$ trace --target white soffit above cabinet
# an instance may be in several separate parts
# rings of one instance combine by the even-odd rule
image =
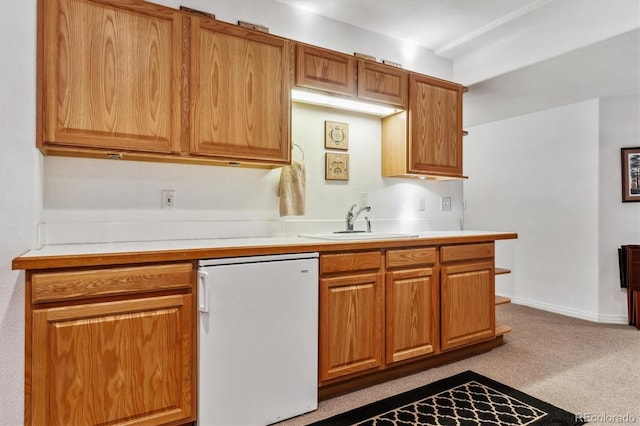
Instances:
[[[476,51],[481,48],[508,39],[516,40],[532,31],[542,44],[548,45],[549,32],[556,35],[555,40],[566,52],[640,27],[640,18],[637,0],[412,0],[274,0],[284,4],[306,10],[315,14],[404,41],[409,41],[432,50],[439,56],[454,60]]]
[[[393,1],[383,0],[275,0],[288,5],[300,8],[319,15],[402,40],[410,41],[416,44],[436,51],[454,41],[468,38],[470,33],[486,30],[500,22],[522,13],[521,9],[527,10],[550,0],[448,0],[397,0]]]

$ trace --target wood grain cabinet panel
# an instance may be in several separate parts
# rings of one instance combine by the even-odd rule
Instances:
[[[410,78],[410,124],[409,173],[428,173],[462,177],[462,86],[420,75],[412,74]]]
[[[440,250],[440,256],[441,262],[445,263],[465,260],[486,259],[490,258],[493,259],[494,255],[494,249],[495,245],[492,241],[491,243],[469,244],[452,245],[448,246],[442,246]]]
[[[356,373],[378,368],[383,365],[382,315],[383,309],[383,281],[381,273],[349,275],[320,279],[320,306],[319,377],[321,382]]]
[[[435,247],[428,247],[424,248],[418,248],[400,249],[388,250],[386,253],[386,268],[396,268],[401,267],[433,265],[436,263],[437,257],[437,252]]]
[[[372,101],[382,102],[396,106],[400,108],[407,108],[408,90],[408,79],[409,73],[404,70],[375,62],[366,60],[358,60],[358,87],[357,94],[359,98]]]
[[[329,254],[323,254],[320,259],[320,272],[323,274],[352,272],[380,269],[383,265],[383,260],[381,251],[368,251],[364,252],[352,252]]]
[[[296,77],[295,81],[297,86],[329,92],[347,96],[355,96],[357,88],[356,85],[356,74],[357,70],[355,57],[337,52],[308,45],[302,44],[296,44]]]
[[[290,92],[292,83],[291,44],[285,39],[215,21],[192,17],[190,69],[191,67],[191,153],[227,161],[242,161],[273,164],[284,164],[290,162],[290,111],[291,107]]]
[[[101,296],[131,294],[161,290],[185,288],[189,289],[192,285],[192,267],[190,263],[159,265],[144,267],[129,267],[70,272],[51,272],[33,273],[32,278],[32,303],[51,302]]]
[[[439,303],[438,276],[431,267],[419,269],[387,272],[385,297],[386,303],[386,364],[411,359],[437,352],[439,348]]]
[[[437,179],[463,178],[462,169],[462,139],[463,135],[462,124],[462,96],[464,86],[418,74],[411,73],[409,77],[409,99],[408,110],[382,118],[382,176],[425,177]]]
[[[100,303],[33,310],[33,342],[34,348],[31,380],[33,392],[31,425],[162,424],[192,418],[192,383],[192,295],[174,295],[128,301]]]
[[[494,270],[493,260],[484,262],[455,264],[441,267],[441,350],[446,350],[492,338],[495,334],[495,303]]]
[[[180,151],[181,137],[181,74],[183,41],[182,34],[182,14],[178,11],[143,2],[113,0],[107,3],[87,0],[40,0],[39,5],[40,10],[39,61],[38,146],[44,150],[56,146],[106,149],[160,153],[175,153]]]
[[[177,263],[124,267],[51,271],[28,271],[26,285],[25,396],[25,425],[94,425],[179,424],[196,421],[196,346],[195,307],[193,301],[195,274],[191,261]]]

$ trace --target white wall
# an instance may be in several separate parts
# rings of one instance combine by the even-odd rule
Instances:
[[[622,244],[637,244],[640,239],[640,204],[621,202],[620,147],[640,146],[640,102],[637,95],[588,101],[473,127],[465,143],[465,169],[472,178],[465,184],[464,195],[468,204],[464,214],[465,227],[514,230],[519,234],[518,241],[498,244],[497,263],[513,268],[513,275],[497,279],[496,290],[512,298],[516,302],[590,320],[612,323],[626,323],[626,292],[620,289],[616,249]]]
[[[640,244],[640,202],[621,203],[621,147],[640,147],[640,99],[637,95],[602,99],[600,105],[599,192],[599,317],[604,322],[612,322],[610,318],[622,315],[626,310],[626,290],[620,290],[617,248],[626,244]]]
[[[599,104],[597,99],[469,128],[469,135],[465,140],[464,171],[471,177],[464,185],[464,195],[466,199],[465,228],[516,231],[519,237],[514,247],[513,286],[501,290],[513,291],[510,295],[515,302],[587,319],[596,320],[598,311],[598,193],[599,189],[598,166]]]
[[[36,0],[27,0],[19,2],[7,2],[0,17],[0,49],[3,53],[2,67],[0,67],[0,292],[0,425],[18,425],[23,423],[24,332],[24,272],[11,270],[11,260],[32,247],[35,241],[35,228],[41,206],[40,171],[40,156],[34,148],[35,140],[35,80]]]
[[[44,160],[44,199],[43,222],[40,226],[41,242],[50,244],[137,240],[156,240],[182,238],[205,238],[324,232],[344,229],[345,214],[352,204],[359,203],[363,192],[368,193],[368,204],[373,208],[368,214],[375,230],[416,231],[450,229],[460,229],[462,213],[462,183],[458,181],[439,182],[381,177],[381,125],[378,117],[295,103],[292,112],[292,139],[304,152],[307,188],[305,215],[279,218],[277,191],[281,169],[270,170],[175,164],[140,163],[108,160],[49,157]],[[338,152],[324,149],[324,120],[344,122],[349,125],[349,149],[350,177],[348,181],[325,180],[325,152]],[[161,209],[161,193],[162,189],[173,189],[175,193],[175,209]],[[452,197],[452,211],[440,212],[439,201],[442,196]],[[291,155],[300,162],[303,154],[296,148]],[[425,199],[425,211],[418,211],[420,199]]]

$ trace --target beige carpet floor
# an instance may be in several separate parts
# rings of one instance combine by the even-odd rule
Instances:
[[[320,402],[318,410],[280,423],[279,426],[293,426],[304,425],[429,383],[470,369],[572,413],[587,415],[590,425],[607,424],[626,424],[640,426],[640,331],[631,326],[599,324],[547,312],[515,304],[496,306],[496,323],[512,326],[512,332],[504,336],[505,344],[487,353],[426,371]]]

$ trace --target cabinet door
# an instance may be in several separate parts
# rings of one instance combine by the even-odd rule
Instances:
[[[358,97],[362,99],[387,103],[403,108],[407,108],[408,90],[408,72],[404,70],[366,60],[358,60]]]
[[[210,20],[192,18],[191,51],[191,153],[214,157],[226,161],[247,161],[274,164],[290,162],[290,93],[292,78],[290,43],[284,39]]]
[[[438,306],[438,280],[432,268],[420,268],[422,269],[405,270],[386,273],[386,356],[387,364],[437,352],[438,346],[439,311]]]
[[[320,302],[320,382],[354,373],[383,366],[382,352],[383,290],[382,276],[379,272],[359,275],[343,276],[321,279]]]
[[[181,132],[180,115],[181,105],[182,15],[177,11],[148,3],[117,0],[106,3],[83,0],[40,0],[41,37],[39,56],[39,91],[42,97],[38,105],[38,143],[41,148],[52,145],[166,153],[179,151]]]
[[[492,261],[448,266],[441,267],[441,346],[442,350],[450,349],[494,337],[495,329],[495,300],[494,277],[494,266]]]
[[[153,297],[135,300],[106,302],[36,310],[32,312],[33,338],[33,352],[27,374],[31,376],[32,389],[31,424],[35,425],[155,424],[195,420],[195,399],[192,366],[193,357],[192,340],[192,295],[178,295]]]
[[[301,44],[297,44],[296,51],[296,85],[302,87],[310,88],[348,96],[356,96],[356,62],[354,57],[344,54],[320,48]]]
[[[411,74],[409,85],[409,158],[408,173],[439,175],[454,177],[462,177],[462,98],[463,86],[421,75]]]

